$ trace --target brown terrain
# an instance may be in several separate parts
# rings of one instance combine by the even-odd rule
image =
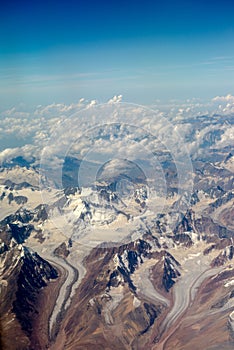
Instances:
[[[213,347],[231,349],[234,344],[232,334],[228,322],[230,311],[234,307],[233,303],[234,291],[233,286],[223,287],[226,281],[234,278],[234,269],[227,266],[227,271],[222,274],[213,273],[215,277],[208,277],[201,284],[196,291],[194,299],[190,301],[188,307],[178,315],[176,321],[162,331],[161,326],[171,309],[166,306],[163,302],[152,300],[132,289],[128,282],[113,288],[120,289],[123,294],[121,301],[110,313],[106,318],[106,306],[113,297],[108,292],[106,287],[111,273],[111,265],[108,264],[113,253],[94,250],[87,261],[87,274],[78,290],[70,308],[60,326],[60,331],[51,349],[90,349],[94,347],[98,349],[175,349],[213,349]],[[164,295],[172,305],[175,302],[171,288],[168,292],[163,286],[162,261],[164,254],[159,253],[157,257],[158,263],[153,265],[151,277],[154,287]],[[134,306],[133,300],[137,296],[140,305]],[[108,265],[110,269],[105,270]]]
[[[232,191],[233,177],[229,171],[199,161],[195,173],[195,184],[191,204],[184,214],[178,213],[180,217],[176,225],[172,225],[175,216],[172,208],[177,205],[178,196],[173,197],[174,188],[171,189],[167,210],[156,215],[151,222],[141,220],[138,229],[141,237],[119,242],[113,246],[94,241],[95,235],[90,235],[93,246],[85,241],[85,234],[89,234],[89,222],[98,210],[97,204],[93,205],[80,199],[80,191],[71,189],[55,195],[50,209],[61,218],[64,213],[74,213],[76,209],[80,216],[73,221],[81,226],[75,226],[83,244],[73,239],[74,231],[70,236],[59,232],[48,218],[45,206],[36,202],[36,188],[32,192],[35,200],[33,208],[27,209],[27,201],[17,198],[13,207],[7,207],[6,214],[0,222],[0,294],[1,298],[0,313],[0,346],[5,350],[144,350],[216,350],[220,349],[229,350],[234,349],[234,322],[230,316],[234,309],[234,288],[233,195]],[[116,210],[117,223],[122,222],[132,228],[136,220],[130,220],[130,214],[124,215]],[[2,196],[3,206],[11,205],[14,197],[9,183],[4,190],[11,193],[9,205],[9,194]],[[110,190],[103,185],[102,192],[106,200],[105,205],[108,210]],[[105,233],[114,232],[112,222],[105,222]],[[84,209],[79,213],[79,205]]]

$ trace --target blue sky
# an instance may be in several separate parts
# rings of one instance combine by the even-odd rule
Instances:
[[[170,0],[162,2],[146,0],[142,1],[69,1],[22,1],[7,2],[0,5],[0,109],[7,108],[22,102],[30,105],[45,104],[56,102],[74,103],[82,97],[89,99],[97,98],[101,102],[116,94],[123,94],[125,101],[139,103],[153,103],[157,100],[184,99],[195,97],[207,99],[217,95],[234,94],[234,1],[174,1]]]

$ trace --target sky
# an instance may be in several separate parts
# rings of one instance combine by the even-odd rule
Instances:
[[[122,94],[124,101],[142,104],[152,104],[159,99],[165,101],[176,99],[182,100],[194,98],[208,99],[218,95],[234,94],[234,2],[230,0],[216,1],[207,0],[187,1],[127,0],[109,1],[71,0],[63,1],[45,0],[37,1],[29,0],[15,1],[1,2],[0,9],[0,110],[22,104],[33,106],[54,103],[75,103],[81,98],[98,100],[103,103],[112,96]]]

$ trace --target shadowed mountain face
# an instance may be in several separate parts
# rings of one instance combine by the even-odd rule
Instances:
[[[42,349],[36,340],[35,334],[36,330],[36,321],[40,314],[39,300],[41,291],[46,287],[51,280],[57,279],[58,273],[52,265],[38,255],[21,244],[16,242],[14,238],[14,234],[11,230],[1,231],[1,254],[0,258],[4,267],[1,272],[1,304],[0,308],[1,322],[1,335],[2,349]],[[16,344],[15,340],[16,336],[18,340]]]

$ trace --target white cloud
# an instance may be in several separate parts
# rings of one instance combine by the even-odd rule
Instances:
[[[119,96],[116,95],[108,101],[108,104],[114,103],[118,103],[122,101],[122,95],[117,95]]]
[[[221,148],[222,147],[230,146],[231,144],[233,147],[234,143],[234,126],[229,126],[222,135],[220,140],[218,142],[217,140],[216,146]]]
[[[38,159],[40,155],[40,150],[39,152],[38,148],[33,145],[26,145],[22,147],[10,148],[8,148],[0,152],[0,163],[5,162],[3,161],[9,160],[18,156],[23,156],[26,160],[30,161],[35,158],[34,157]]]
[[[217,96],[211,100],[216,107],[216,113],[226,116],[226,115],[234,113],[234,96],[230,94],[229,94],[225,96]]]
[[[234,96],[233,96],[230,94],[229,94],[225,96],[217,96],[212,99],[212,101],[217,102],[217,101],[220,102],[234,102]]]
[[[87,108],[90,107],[91,107],[97,104],[97,101],[95,100],[91,100],[89,104],[88,103]]]
[[[227,116],[234,112],[234,96],[230,95],[224,96],[217,96],[210,101],[204,103],[195,99],[189,100],[182,103],[174,102],[163,109],[152,110],[138,105],[127,105],[123,114],[119,116],[118,113],[108,114],[112,109],[121,105],[122,95],[115,96],[109,100],[107,104],[99,105],[97,100],[88,101],[83,98],[72,104],[68,105],[62,103],[45,106],[37,106],[33,112],[23,111],[22,105],[19,109],[13,108],[1,113],[1,121],[0,136],[8,136],[9,140],[15,137],[25,139],[25,143],[32,143],[30,151],[26,146],[21,148],[11,148],[10,141],[5,150],[1,154],[1,159],[6,159],[20,154],[29,156],[33,148],[35,154],[40,158],[40,153],[53,134],[54,140],[50,145],[51,151],[63,154],[68,151],[79,154],[81,158],[91,149],[96,147],[104,154],[118,154],[122,157],[143,156],[148,153],[163,147],[171,152],[180,152],[181,146],[186,145],[186,149],[192,154],[196,153],[203,143],[204,139],[209,132],[214,133],[218,130],[223,130],[223,137],[217,144],[217,148],[231,143],[230,125],[225,123],[225,119],[216,115]],[[105,139],[105,129],[101,124],[111,123],[119,120],[121,127],[117,134],[113,131],[110,140]],[[96,142],[90,142],[91,135],[102,132]],[[205,115],[209,116],[204,125],[197,118]],[[125,124],[129,126],[129,131],[124,126]]]

